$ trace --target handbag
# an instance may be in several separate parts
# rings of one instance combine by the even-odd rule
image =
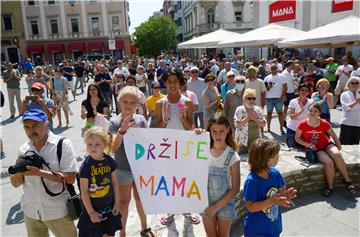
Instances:
[[[66,188],[70,195],[70,196],[67,201],[66,205],[68,210],[68,213],[71,219],[74,220],[78,219],[79,218],[83,208],[82,200],[81,199],[81,195],[76,193],[74,186],[71,184],[66,184]],[[59,163],[60,164],[62,153],[62,145],[64,138],[61,138],[58,143],[57,146],[57,155]]]
[[[317,156],[316,151],[315,151],[311,149],[307,148],[305,154],[305,158],[309,164],[314,164],[318,163],[318,159]]]

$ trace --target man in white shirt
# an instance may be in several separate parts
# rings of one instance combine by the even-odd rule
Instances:
[[[264,81],[258,78],[257,79],[258,72],[257,68],[253,66],[250,66],[247,72],[247,75],[248,77],[245,82],[245,88],[247,88],[254,89],[256,92],[256,105],[260,106],[263,108],[265,107],[266,99],[266,89]]]
[[[285,79],[287,84],[286,101],[284,101],[284,108],[283,113],[284,123],[284,127],[286,127],[286,119],[288,107],[291,100],[295,98],[295,84],[294,79],[292,73],[291,73],[294,68],[294,62],[291,60],[290,60],[285,63],[285,69],[282,73]]]
[[[278,62],[277,58],[275,58],[272,60],[272,64],[275,64],[277,66],[277,70],[280,74],[283,70],[283,65],[282,64]]]
[[[267,88],[266,100],[267,112],[267,123],[268,131],[270,131],[270,128],[272,116],[272,112],[275,106],[278,117],[280,128],[281,134],[285,134],[283,127],[283,115],[282,111],[283,107],[283,101],[286,99],[287,85],[286,81],[283,75],[278,73],[278,68],[276,64],[272,64],[270,69],[271,73],[270,75],[266,76],[264,81]]]
[[[130,75],[130,73],[128,69],[129,68],[124,67],[122,62],[123,61],[119,60],[117,62],[117,68],[114,69],[113,74],[113,75],[117,74],[121,74],[125,76],[125,78]]]
[[[227,73],[231,71],[234,73],[235,77],[239,75],[239,72],[235,69],[231,67],[231,63],[229,62],[225,62],[224,67],[224,69],[220,71],[220,72],[217,79],[217,84],[219,91],[220,89],[222,84],[224,84],[227,80]]]
[[[217,65],[217,61],[214,59],[213,58],[210,62],[211,69],[210,67],[210,69],[213,74],[217,76],[219,70],[219,66]]]
[[[67,236],[72,237],[77,237],[77,231],[73,222],[69,216],[66,204],[67,200],[70,196],[67,190],[64,182],[71,184],[75,182],[76,172],[77,170],[74,149],[70,140],[64,139],[62,146],[62,153],[60,165],[57,155],[57,148],[60,137],[49,131],[49,122],[45,112],[37,109],[32,109],[25,112],[23,116],[23,124],[26,134],[31,141],[24,143],[19,149],[19,157],[16,162],[18,168],[9,168],[9,172],[13,173],[10,177],[12,186],[17,187],[23,185],[23,194],[21,200],[21,206],[24,213],[24,220],[26,227],[28,236],[48,236],[50,231],[57,237]],[[19,164],[27,160],[26,156],[32,154],[40,156],[53,172],[51,172],[43,162],[41,169],[33,165],[27,165],[25,169],[19,169]],[[44,190],[46,185],[48,191]],[[56,195],[50,196],[51,193]]]
[[[342,59],[342,61],[343,65],[340,65],[337,69],[335,73],[336,76],[338,76],[338,81],[336,87],[334,91],[334,105],[336,106],[339,99],[340,94],[344,91],[345,91],[345,88],[346,84],[350,77],[351,73],[353,70],[353,66],[349,64],[348,65],[348,60],[345,55]]]

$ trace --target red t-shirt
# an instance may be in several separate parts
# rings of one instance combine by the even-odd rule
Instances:
[[[312,127],[308,124],[307,119],[305,119],[298,124],[297,129],[301,130],[302,134],[301,139],[306,142],[309,143],[313,144],[316,148],[318,150],[324,149],[330,142],[331,141],[329,137],[327,136],[326,135],[327,131],[331,128],[331,125],[325,120],[321,119],[320,124],[318,127]]]

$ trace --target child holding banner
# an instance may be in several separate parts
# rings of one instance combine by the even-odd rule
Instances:
[[[151,229],[147,227],[147,219],[139,197],[125,150],[123,139],[123,137],[130,127],[134,127],[149,128],[146,120],[143,115],[136,114],[136,110],[139,103],[139,95],[138,88],[133,86],[126,86],[121,90],[117,99],[120,107],[121,113],[111,119],[108,131],[113,135],[113,142],[112,146],[114,153],[116,162],[118,166],[117,179],[118,177],[118,186],[120,194],[120,198],[119,205],[120,203],[121,221],[124,227],[120,232],[120,237],[126,236],[126,224],[128,215],[128,211],[131,199],[131,194],[133,189],[133,196],[136,204],[136,208],[139,215],[141,226],[141,236],[150,237],[154,235]]]
[[[287,189],[283,178],[278,169],[274,168],[278,164],[280,146],[278,142],[274,140],[258,139],[251,144],[249,151],[249,158],[248,162],[250,166],[250,172],[244,184],[244,197],[248,214],[244,223],[244,236],[279,236],[282,230],[281,210],[279,206],[290,207],[290,204],[294,205],[292,201],[296,196],[297,189],[291,188]]]
[[[114,236],[116,231],[121,229],[120,206],[119,208],[120,201],[116,171],[117,165],[113,159],[109,155],[105,154],[106,152],[111,153],[111,141],[108,134],[103,128],[94,126],[85,133],[84,139],[86,144],[88,156],[87,156],[80,169],[80,187],[82,200],[85,208],[82,212],[77,226],[79,230],[79,236],[82,237]]]
[[[232,135],[232,131],[230,123],[226,117],[220,113],[216,113],[208,121],[207,131],[210,132],[210,163],[208,181],[208,193],[209,205],[205,210],[203,216],[204,227],[208,237],[215,236],[219,236],[224,237],[229,236],[231,225],[236,216],[236,208],[233,199],[239,192],[240,186],[240,158],[236,151],[238,147]]]
[[[162,128],[184,130],[191,130],[193,126],[192,121],[193,112],[194,108],[193,104],[191,100],[180,93],[180,88],[186,84],[186,81],[183,76],[181,72],[173,68],[164,73],[162,76],[163,81],[166,87],[167,95],[165,96],[157,102],[155,110],[154,115],[156,119],[158,128]],[[170,214],[161,217],[160,222],[163,225],[168,225],[172,223],[174,219],[174,214]],[[197,214],[192,215],[189,213],[185,213],[184,216],[190,219],[192,224],[200,224],[200,216]]]

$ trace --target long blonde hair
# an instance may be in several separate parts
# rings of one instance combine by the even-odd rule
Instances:
[[[104,128],[97,126],[93,126],[86,131],[84,135],[84,140],[85,144],[93,137],[97,136],[98,137],[104,142],[105,146],[104,153],[108,155],[110,155],[112,152],[112,137]]]

